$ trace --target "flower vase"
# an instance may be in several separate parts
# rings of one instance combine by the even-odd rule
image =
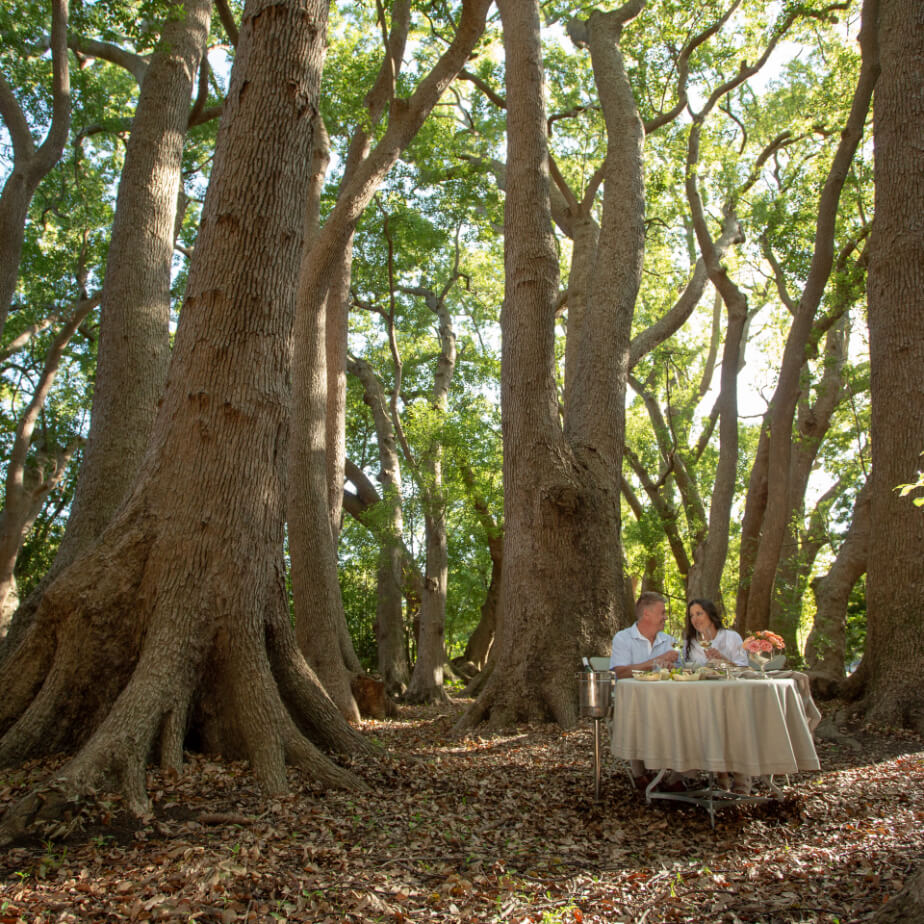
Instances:
[[[757,671],[764,672],[766,665],[770,659],[764,652],[754,652],[749,654],[749,660],[752,667]]]

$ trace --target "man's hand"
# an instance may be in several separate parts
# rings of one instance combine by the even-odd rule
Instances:
[[[652,665],[658,667],[667,667],[676,662],[679,656],[679,652],[672,649],[652,660]]]

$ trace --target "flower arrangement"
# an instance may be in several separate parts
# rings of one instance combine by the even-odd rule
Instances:
[[[743,647],[748,654],[752,666],[762,671],[768,670],[771,665],[775,667],[777,663],[774,653],[775,650],[782,651],[785,647],[785,641],[778,635],[768,630],[762,630],[754,633],[743,641]]]
[[[762,630],[754,633],[743,641],[743,648],[751,654],[768,656],[774,649],[781,650],[785,649],[785,642],[779,635],[768,630]]]

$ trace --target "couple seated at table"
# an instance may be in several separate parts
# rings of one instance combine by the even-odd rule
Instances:
[[[689,664],[703,664],[712,659],[719,659],[746,666],[749,661],[738,632],[724,628],[716,607],[710,600],[694,599],[688,603],[682,653],[674,648],[675,639],[663,630],[666,623],[666,602],[664,596],[647,590],[640,595],[635,607],[636,623],[615,634],[612,643],[610,666],[618,679],[630,679],[633,671],[676,666],[678,662]],[[632,760],[631,765],[637,788],[645,789],[650,780],[641,761]],[[735,773],[734,786],[736,791],[750,791],[751,779]],[[683,781],[676,773],[663,784],[665,788],[679,790],[685,788]],[[720,773],[717,777],[722,788],[729,788],[729,775]]]

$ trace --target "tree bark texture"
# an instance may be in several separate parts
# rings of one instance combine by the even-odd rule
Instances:
[[[67,45],[69,8],[68,0],[53,0],[51,32],[52,78],[52,119],[44,141],[37,149],[27,119],[6,80],[0,73],[0,113],[9,136],[13,151],[13,166],[0,195],[0,333],[1,337],[15,292],[29,206],[40,182],[59,161],[68,137],[71,113],[70,76]]]
[[[424,509],[426,560],[423,593],[421,603],[417,658],[405,698],[412,702],[436,702],[443,699],[443,666],[446,660],[445,641],[445,624],[449,563],[445,513],[446,501],[443,488],[442,467],[443,447],[438,430],[427,447],[421,463],[422,480],[421,491]],[[456,336],[445,298],[453,285],[450,281],[439,295],[428,291],[422,293],[438,319],[440,352],[437,358],[430,398],[431,407],[440,418],[445,414],[456,363]]]
[[[777,385],[767,413],[768,429],[766,503],[760,525],[760,539],[749,572],[741,571],[739,580],[746,585],[746,612],[738,614],[738,621],[748,632],[768,627],[772,594],[790,509],[790,474],[794,414],[801,390],[799,378],[804,362],[814,317],[825,291],[833,263],[836,222],[841,192],[857,147],[861,139],[879,69],[878,55],[875,43],[875,7],[879,0],[865,0],[860,38],[862,62],[849,114],[820,196],[812,261],[785,345]],[[742,544],[742,556],[750,551]]]
[[[871,372],[871,425],[872,467],[870,546],[867,580],[868,623],[864,668],[867,713],[872,721],[890,725],[907,725],[924,731],[924,686],[920,681],[920,665],[924,650],[924,512],[896,490],[897,485],[915,482],[921,469],[924,444],[924,254],[924,172],[920,167],[924,144],[924,7],[913,0],[880,0],[879,35],[882,69],[874,107],[875,218],[871,241],[868,292]]]
[[[182,16],[168,18],[149,64],[143,67],[141,87],[120,181],[102,292],[100,335],[90,428],[66,530],[48,573],[13,616],[10,638],[21,638],[49,582],[98,538],[128,493],[147,446],[170,361],[170,286],[184,145],[191,93],[207,44],[212,0],[185,0]]]
[[[624,608],[619,520],[619,474],[624,425],[623,406],[628,367],[629,327],[641,271],[644,199],[641,178],[642,127],[631,96],[617,43],[621,20],[608,14],[592,14],[588,27],[592,61],[608,128],[606,193],[596,256],[598,273],[589,286],[579,328],[575,367],[566,373],[565,425],[560,424],[554,375],[554,317],[558,285],[557,255],[552,232],[538,7],[536,3],[504,0],[498,4],[503,22],[508,104],[505,233],[506,291],[501,323],[503,340],[501,390],[504,451],[505,535],[502,619],[492,658],[493,668],[476,702],[457,724],[460,731],[484,720],[497,727],[517,721],[553,719],[567,728],[578,719],[573,675],[581,656],[606,646]]]
[[[302,246],[308,158],[323,55],[327,6],[322,0],[249,0],[244,11],[240,38],[168,381],[147,452],[129,499],[95,546],[61,574],[45,594],[31,631],[3,668],[0,684],[7,694],[0,708],[0,763],[11,764],[31,753],[81,748],[59,775],[61,788],[79,792],[110,783],[124,793],[131,808],[145,810],[144,767],[151,751],[167,766],[179,766],[187,729],[192,721],[209,747],[247,758],[267,792],[286,789],[286,762],[300,765],[326,784],[354,786],[357,779],[324,756],[306,736],[345,753],[370,748],[343,720],[298,652],[285,605],[282,563],[291,334],[297,269]],[[37,809],[29,797],[10,811],[5,830]]]
[[[300,412],[293,422],[293,441],[299,446],[316,448],[323,437],[323,454],[313,456],[312,465],[322,461],[326,482],[323,497],[329,521],[325,530],[317,516],[292,508],[290,515],[302,524],[299,530],[290,530],[290,548],[304,564],[326,544],[331,548],[323,553],[324,599],[311,601],[311,609],[326,627],[345,625],[343,611],[330,584],[330,563],[335,557],[333,539],[338,530],[329,526],[340,502],[330,501],[328,493],[337,477],[341,477],[338,493],[342,496],[343,442],[345,405],[346,315],[351,266],[350,255],[356,225],[382,181],[466,61],[483,31],[489,0],[465,0],[455,37],[439,59],[409,97],[396,104],[397,80],[407,39],[411,5],[409,0],[401,0],[392,7],[392,22],[380,71],[365,100],[368,116],[351,140],[336,205],[304,255],[299,279],[296,351],[309,347],[313,355],[297,361],[296,368],[311,368],[312,379],[297,373],[294,382],[294,405]],[[389,122],[378,143],[372,148],[376,128],[387,112]],[[316,505],[320,501],[292,495],[289,502]],[[347,673],[331,664],[329,673],[342,675],[335,680],[339,687]],[[323,382],[317,367],[321,350],[325,350]],[[310,542],[314,553],[296,546]],[[311,540],[300,529],[314,529]],[[345,648],[347,640],[341,632],[340,643]],[[306,592],[301,586],[295,600]],[[321,387],[324,401],[321,417]],[[307,601],[295,605],[308,608]],[[304,471],[299,478],[307,484]]]
[[[289,480],[287,512],[292,589],[297,637],[303,653],[346,718],[359,721],[359,711],[350,686],[350,673],[341,652],[339,626],[345,619],[338,577],[335,538],[332,528],[328,498],[327,420],[328,416],[328,383],[326,329],[327,311],[311,313],[306,302],[298,299],[293,336],[291,436],[289,446]],[[303,260],[302,277],[307,270]]]
[[[377,648],[378,668],[389,694],[403,695],[410,680],[410,667],[408,662],[402,590],[404,569],[402,487],[401,461],[398,453],[396,435],[384,386],[368,363],[351,357],[348,368],[363,384],[365,402],[371,409],[379,456],[379,480],[382,492],[380,500],[373,488],[371,492],[381,507],[376,520],[376,531],[380,546],[377,568],[377,595],[375,629]],[[353,474],[358,491],[362,492],[361,471]]]
[[[854,585],[866,571],[869,551],[870,503],[870,481],[867,481],[857,496],[850,527],[827,574],[815,578],[811,584],[816,604],[816,613],[812,629],[806,641],[805,656],[812,678],[813,686],[824,686],[827,692],[836,692],[836,686],[845,678],[846,620],[849,597]]]
[[[27,459],[35,427],[58,371],[65,348],[79,326],[98,303],[98,298],[85,300],[76,307],[53,341],[46,356],[43,370],[31,399],[18,422],[7,467],[3,509],[0,513],[0,643],[4,640],[7,628],[5,614],[10,614],[11,595],[15,598],[14,568],[24,540],[48,496],[63,476],[66,466],[77,446],[77,441],[63,451],[56,452],[54,461],[47,452],[39,453],[30,467]]]
[[[208,39],[213,0],[185,0],[180,17],[168,17],[142,82],[121,176],[102,292],[100,339],[90,428],[70,517],[51,574],[57,573],[98,538],[127,494],[146,448],[169,366],[170,281],[183,153],[191,94]]]

